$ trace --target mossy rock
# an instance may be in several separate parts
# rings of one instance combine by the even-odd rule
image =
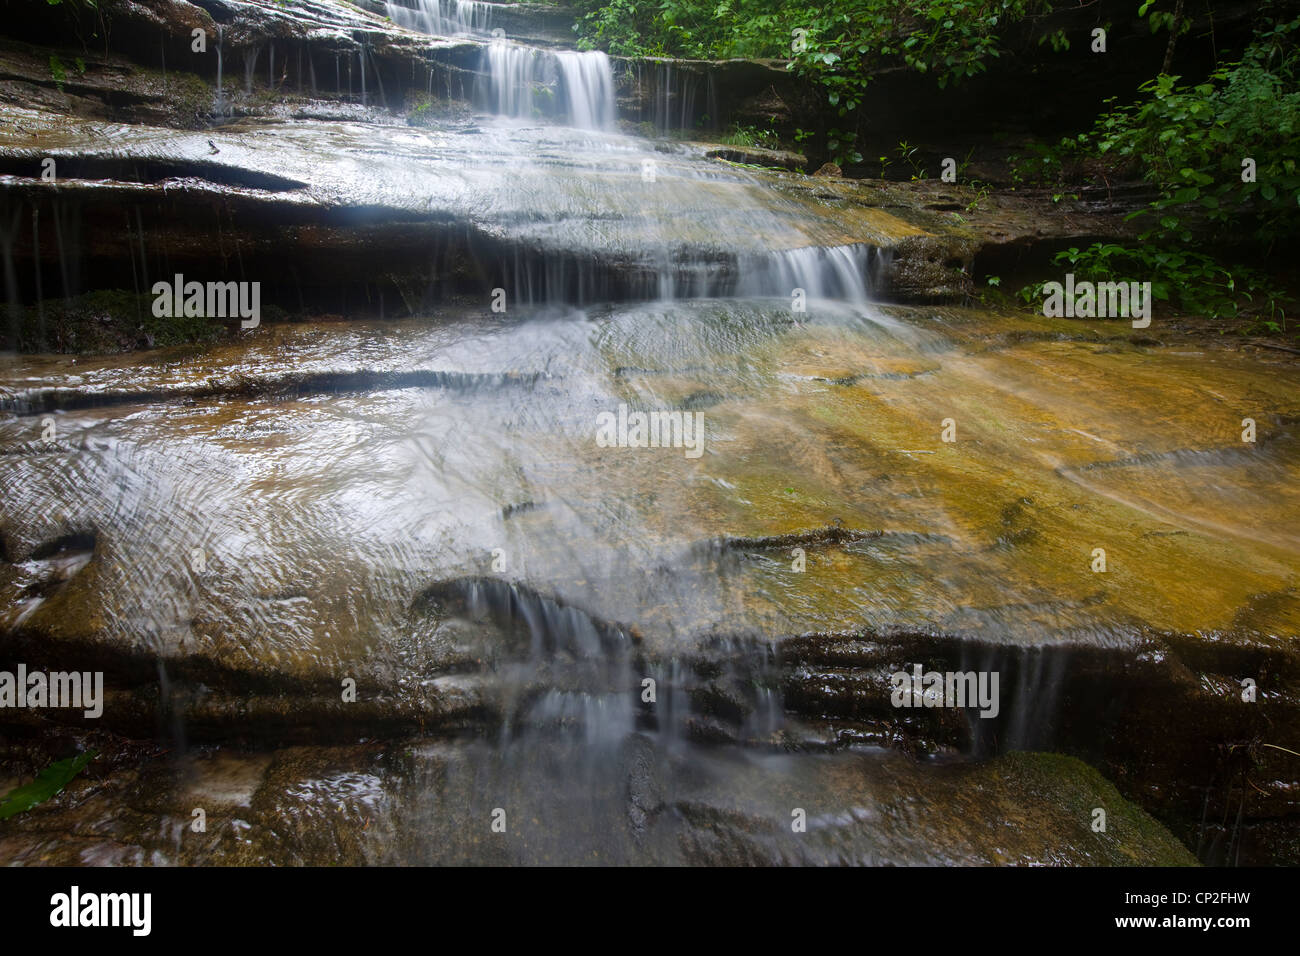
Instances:
[[[239,325],[234,321],[197,317],[158,317],[153,314],[153,297],[124,290],[99,290],[67,299],[49,299],[25,310],[18,333],[19,351],[88,354],[110,354],[138,349],[197,343],[212,343],[229,336]],[[262,308],[262,321],[275,321],[285,317],[284,311],[272,305]]]
[[[1102,865],[1193,866],[1199,862],[1163,825],[1143,810],[1120,795],[1115,786],[1090,765],[1076,758],[1056,753],[1014,752],[1001,756],[987,765],[984,773],[999,785],[1028,799],[1022,800],[1025,805],[1037,803],[1049,808],[1054,821],[1068,820],[1076,832],[1061,834],[1062,842],[1085,852],[1092,862]],[[1099,829],[1098,809],[1104,811],[1104,830]]]

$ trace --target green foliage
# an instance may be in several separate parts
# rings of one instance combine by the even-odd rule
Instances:
[[[0,821],[31,809],[61,792],[74,777],[98,754],[92,750],[52,764],[41,771],[33,782],[10,791],[0,802]]]
[[[1151,277],[1156,298],[1170,300],[1183,309],[1213,317],[1254,316],[1264,329],[1285,329],[1282,295],[1264,271],[1254,267],[1229,267],[1189,248],[1198,233],[1249,241],[1266,253],[1275,241],[1292,236],[1300,199],[1300,174],[1293,146],[1300,127],[1300,60],[1295,41],[1300,32],[1300,17],[1282,21],[1268,14],[1266,4],[1253,42],[1239,59],[1222,64],[1200,83],[1182,84],[1179,77],[1161,74],[1141,86],[1139,100],[1104,112],[1090,130],[1051,148],[1037,146],[1029,157],[1013,157],[1013,181],[1055,185],[1054,201],[1071,194],[1064,190],[1065,169],[1073,163],[1101,162],[1118,171],[1140,174],[1156,191],[1157,197],[1131,216],[1145,228],[1132,248],[1100,243],[1083,250],[1071,249],[1056,257],[1090,279]],[[1148,2],[1141,9],[1156,29],[1182,30],[1172,14]],[[1253,161],[1253,179],[1246,171]]]
[[[1180,19],[1175,11],[1163,8],[1170,5],[1169,0],[1161,3],[1156,0],[1144,0],[1138,11],[1138,15],[1147,19],[1152,33],[1167,30],[1179,35],[1187,32],[1191,26],[1190,20]]]
[[[905,141],[898,143],[897,152],[900,158],[907,163],[911,170],[911,179],[915,181],[927,178],[924,169],[916,157],[919,151],[918,147],[913,146]]]
[[[756,125],[743,125],[735,124],[729,131],[720,138],[721,142],[728,145],[767,148],[774,149],[780,147],[779,137],[774,129],[769,125],[767,129]]]
[[[1043,35],[1039,39],[1040,46],[1050,43],[1052,48],[1056,53],[1070,50],[1070,42],[1066,33],[1063,29],[1059,29],[1051,33]]]
[[[1297,54],[1273,49],[1271,43],[1253,45],[1242,60],[1219,68],[1204,82],[1192,86],[1180,85],[1176,76],[1161,75],[1143,85],[1144,99],[1101,116],[1092,132],[1080,138],[1079,145],[1103,157],[1108,155],[1139,164],[1145,178],[1159,190],[1159,198],[1152,203],[1148,215],[1153,224],[1151,235],[1160,240],[1190,240],[1189,220],[1203,219],[1212,224],[1248,223],[1256,236],[1269,241],[1288,234],[1300,201],[1300,172],[1294,152],[1294,137],[1300,130],[1300,90],[1296,85]],[[1267,32],[1279,38],[1300,29],[1300,18]],[[1254,182],[1243,181],[1243,162],[1254,161]]]
[[[842,167],[846,165],[855,164],[862,161],[862,155],[854,147],[856,140],[856,134],[851,131],[842,130],[837,127],[829,130],[827,134],[827,147],[833,162]]]
[[[900,62],[917,71],[933,75],[941,88],[984,71],[989,61],[1001,55],[1000,31],[1008,24],[1050,7],[1048,0],[833,0],[815,5],[804,0],[661,0],[655,4],[632,0],[578,0],[580,14],[574,28],[584,49],[601,48],[619,55],[717,59],[738,57],[786,59],[790,69],[814,83],[840,117],[855,119],[876,68],[886,61]],[[829,133],[828,152],[841,165],[863,161],[855,149],[857,122],[847,122]]]
[[[1281,294],[1263,273],[1246,267],[1229,268],[1203,253],[1153,244],[1131,246],[1097,242],[1085,249],[1072,247],[1057,254],[1054,261],[1075,274],[1077,279],[1096,282],[1117,281],[1151,281],[1153,300],[1174,303],[1187,312],[1214,318],[1236,318],[1243,315],[1254,315],[1256,328],[1269,331],[1284,331],[1286,318]],[[1042,296],[1043,282],[1021,288],[1019,296],[1030,305]]]
[[[978,180],[972,180],[966,185],[975,191],[976,195],[966,206],[966,213],[974,213],[979,207],[989,196],[992,192],[992,185]]]
[[[51,55],[49,58],[50,71],[56,86],[61,94],[64,90],[64,85],[67,79],[67,74],[66,69],[62,62],[57,55]]]

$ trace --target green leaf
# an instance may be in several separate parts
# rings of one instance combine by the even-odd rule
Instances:
[[[74,777],[97,755],[97,751],[91,750],[53,764],[41,771],[33,782],[10,791],[0,804],[0,819],[5,819],[31,809],[61,792]]]

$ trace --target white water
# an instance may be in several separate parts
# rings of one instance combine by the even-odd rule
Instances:
[[[615,126],[614,82],[611,63],[607,55],[597,51],[547,51],[514,43],[496,42],[485,48],[482,61],[485,80],[479,97],[484,106],[498,114],[521,119],[535,119],[543,115],[556,115],[567,120],[568,125],[581,129],[612,130]]]
[[[515,260],[512,271],[517,298],[531,304],[582,304],[620,298],[669,300],[708,297],[772,297],[838,301],[857,308],[869,303],[873,275],[886,261],[869,245],[820,246],[812,243],[799,248],[718,256],[712,252],[706,239],[699,254],[673,247],[680,215],[695,215],[690,197],[702,188],[698,175],[683,164],[640,158],[635,163],[657,165],[669,188],[646,192],[639,209],[628,209],[624,196],[610,194],[611,218],[628,222],[644,221],[650,234],[662,234],[661,252],[643,255],[641,278],[631,278],[615,289],[594,265],[580,256],[543,261]],[[473,96],[482,110],[531,124],[542,118],[577,129],[613,133],[617,130],[615,81],[611,61],[604,52],[543,49],[503,39],[499,35],[484,46]],[[386,0],[387,15],[399,25],[432,35],[490,35],[493,4],[477,0]],[[687,125],[694,113],[694,101],[704,79],[663,64],[637,80],[655,85],[655,125],[667,128]],[[611,136],[567,145],[567,150],[597,151],[610,160],[626,154],[652,158],[643,139]],[[788,228],[760,204],[746,204],[734,212],[755,235],[768,235]],[[368,96],[364,51],[360,59],[362,101]],[[257,50],[245,67],[251,73]],[[349,59],[348,86],[352,85],[352,65]],[[531,164],[532,157],[525,153],[518,158]]]
[[[404,28],[437,36],[476,35],[489,35],[491,26],[492,4],[481,0],[413,0],[415,7],[389,0],[385,4],[386,15],[396,24]]]
[[[833,247],[807,247],[773,252],[744,269],[736,292],[743,296],[792,296],[795,289],[802,289],[808,299],[835,299],[859,306],[867,304],[869,297],[868,277],[872,266],[872,247],[864,245],[848,245]]]
[[[595,51],[586,52],[566,51],[555,54],[562,78],[562,84],[571,125],[585,129],[613,129],[615,124],[615,103],[612,67],[606,53]]]

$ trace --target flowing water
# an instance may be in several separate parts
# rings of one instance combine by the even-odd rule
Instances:
[[[479,99],[497,114],[520,119],[532,119],[545,114],[558,113],[570,126],[592,130],[612,130],[616,124],[612,65],[603,52],[551,51],[504,41],[490,43],[484,50],[485,88]]]
[[[440,36],[472,35],[477,36],[489,35],[492,27],[492,9],[495,4],[478,0],[417,0],[414,4],[389,1],[385,3],[386,16],[395,24],[419,32]]]
[[[1115,859],[1117,842],[1095,846],[1072,814],[1108,787],[1096,775],[1003,753],[1055,744],[1071,653],[1118,649],[1136,659],[1149,632],[1233,634],[1256,598],[1295,586],[1300,458],[1293,383],[1231,356],[1156,355],[1082,334],[1063,320],[1045,337],[1023,320],[952,308],[889,308],[871,301],[894,225],[811,214],[773,178],[616,132],[611,67],[603,54],[539,50],[502,40],[485,44],[479,102],[494,114],[457,129],[317,122],[240,127],[223,142],[225,158],[306,184],[313,196],[452,212],[484,236],[512,243],[493,266],[510,303],[502,314],[481,303],[414,320],[274,325],[227,345],[148,352],[130,358],[10,357],[0,372],[0,482],[7,494],[0,532],[0,626],[47,648],[100,648],[128,731],[172,738],[177,753],[142,764],[138,788],[110,781],[83,810],[104,838],[57,846],[38,833],[12,839],[12,855],[79,862],[1080,862]],[[960,669],[1003,672],[1001,715],[989,723],[967,714],[917,732],[931,762],[899,756],[888,675],[939,658]],[[602,447],[598,422],[622,409],[675,414],[700,428],[700,447]],[[486,33],[492,4],[425,1],[387,7],[395,23],[439,35]],[[125,155],[187,154],[200,134],[121,131],[113,148]],[[1246,451],[1231,439],[1245,413],[1283,409],[1267,443]],[[180,836],[195,800],[229,826],[201,845]],[[1297,614],[1283,598],[1252,620],[1256,636]],[[166,822],[144,827],[118,811],[144,795]],[[1089,574],[1089,553],[1108,547],[1118,573]],[[979,828],[994,815],[1026,821],[1015,835]],[[629,265],[615,282],[595,266],[613,259]],[[164,701],[140,703],[161,672]],[[1143,852],[1176,854],[1155,833]],[[357,682],[357,703],[339,700],[344,680]],[[940,437],[952,418],[960,441]]]

